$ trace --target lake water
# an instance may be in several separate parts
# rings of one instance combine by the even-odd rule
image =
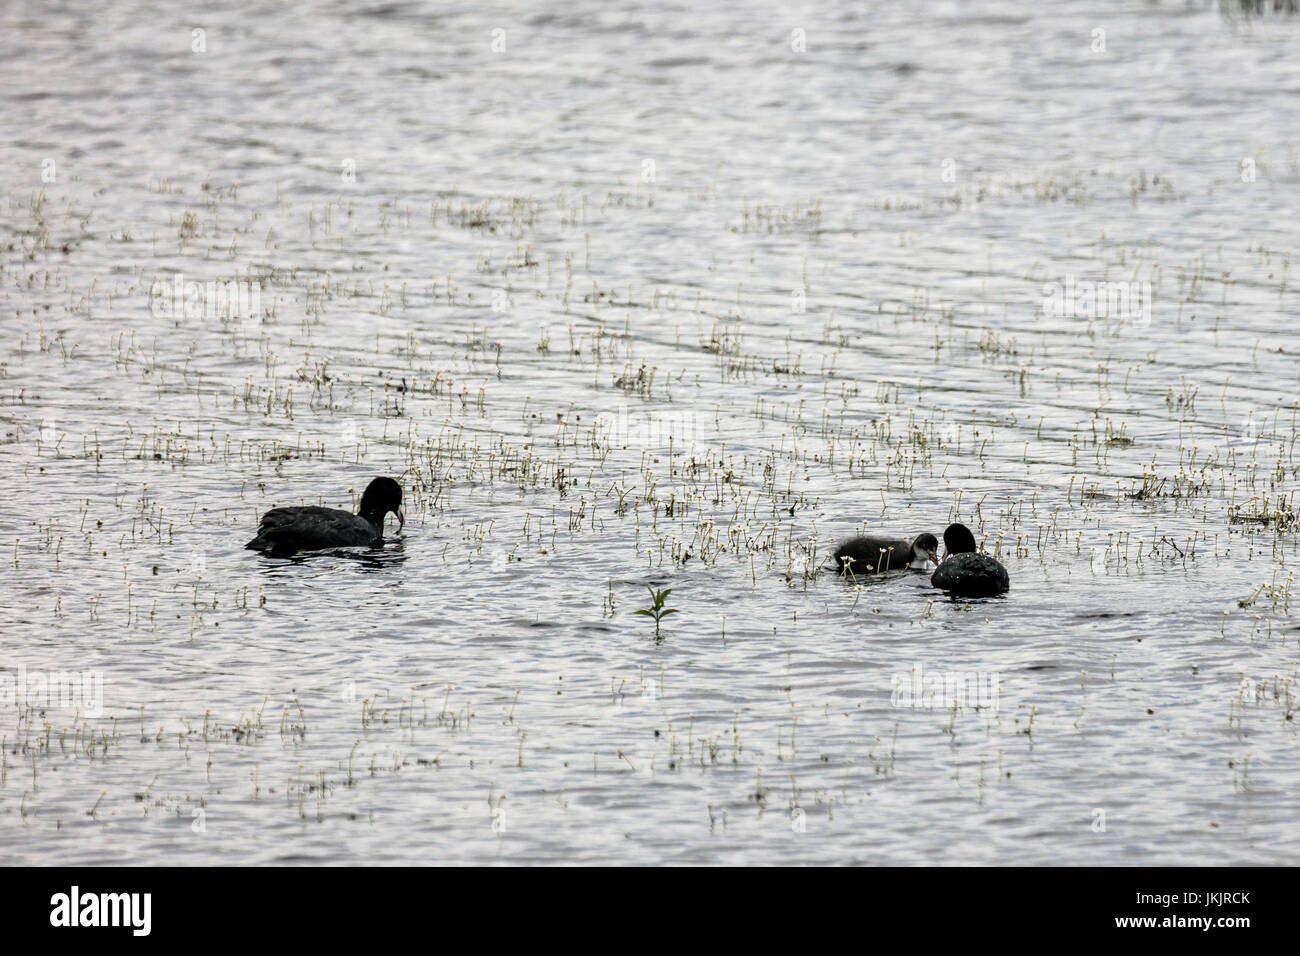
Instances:
[[[77,2],[0,9],[0,488],[0,859],[6,863],[459,863],[1276,864],[1300,851],[1297,564],[1300,265],[1299,16],[1246,16],[1205,3],[758,4],[705,10],[692,3],[571,4],[547,13],[519,3],[248,3],[240,13]],[[856,586],[822,570],[835,543],[863,530],[940,534],[958,518],[1009,568],[1013,589],[1002,599],[954,602],[906,571]],[[264,509],[298,502],[352,508],[370,477],[401,480],[408,522],[381,552],[273,560],[242,549]],[[671,588],[658,640],[646,590]]]

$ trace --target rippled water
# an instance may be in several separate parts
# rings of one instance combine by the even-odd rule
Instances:
[[[301,3],[192,14],[130,3],[5,5],[0,22],[0,314],[8,342],[0,369],[0,667],[0,859],[12,863],[454,862],[901,863],[1284,863],[1298,850],[1297,633],[1289,603],[1296,553],[1297,241],[1298,17],[1242,18],[1203,4],[892,4],[699,10],[695,4],[582,4],[547,13],[516,5]],[[939,533],[956,516],[1008,565],[1014,587],[1004,599],[953,603],[907,572],[857,587],[819,571],[834,543],[864,528]],[[265,508],[303,502],[350,507],[375,474],[398,475],[408,496],[406,532],[380,552],[269,560],[242,549]],[[190,283],[235,283],[249,307],[175,298]],[[984,692],[954,707],[946,692],[912,701],[936,680]],[[648,586],[673,589],[657,641]],[[44,694],[41,682],[63,672],[80,693]],[[1096,282],[1116,283],[1100,307],[1077,294]]]

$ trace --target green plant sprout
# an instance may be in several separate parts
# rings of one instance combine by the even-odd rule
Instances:
[[[678,609],[665,607],[666,600],[672,589],[665,589],[657,591],[652,587],[647,585],[653,600],[652,607],[635,610],[635,614],[651,617],[655,620],[655,640],[661,640],[660,626],[662,618],[673,613],[678,613]]]

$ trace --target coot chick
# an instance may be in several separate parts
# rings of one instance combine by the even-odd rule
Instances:
[[[839,546],[834,553],[834,565],[842,574],[855,576],[905,568],[924,569],[928,562],[938,563],[936,553],[939,543],[933,534],[923,533],[911,541],[883,536],[868,535],[852,539]]]
[[[944,561],[938,566],[931,579],[932,585],[958,596],[969,597],[983,597],[1001,594],[1009,590],[1009,575],[1005,568],[991,556],[976,551],[976,542],[970,529],[961,524],[952,524],[945,530],[944,539],[946,553]]]
[[[367,487],[362,497],[358,515],[342,510],[311,506],[296,506],[271,509],[262,516],[257,536],[245,545],[246,549],[259,550],[272,557],[286,557],[301,551],[363,546],[378,547],[383,544],[383,525],[387,513],[394,512],[399,522],[399,532],[404,524],[404,515],[401,509],[402,493],[400,485],[392,478],[376,477]]]

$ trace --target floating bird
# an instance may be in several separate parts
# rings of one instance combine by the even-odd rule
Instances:
[[[274,557],[285,557],[299,552],[351,547],[382,547],[384,519],[389,512],[394,513],[399,521],[399,533],[404,525],[404,515],[401,509],[402,493],[400,485],[392,478],[376,477],[367,487],[362,497],[358,514],[336,509],[311,506],[297,506],[271,509],[262,516],[257,536],[245,545],[246,549],[257,550]]]
[[[925,569],[928,562],[939,563],[936,554],[938,542],[934,534],[924,533],[911,540],[871,535],[854,538],[839,546],[834,553],[834,565],[843,574],[855,576],[905,568]]]
[[[1002,594],[1009,589],[1009,575],[1003,565],[989,555],[977,552],[975,539],[970,529],[960,523],[949,525],[944,534],[945,558],[932,575],[931,585],[959,596],[970,597],[982,597]]]

